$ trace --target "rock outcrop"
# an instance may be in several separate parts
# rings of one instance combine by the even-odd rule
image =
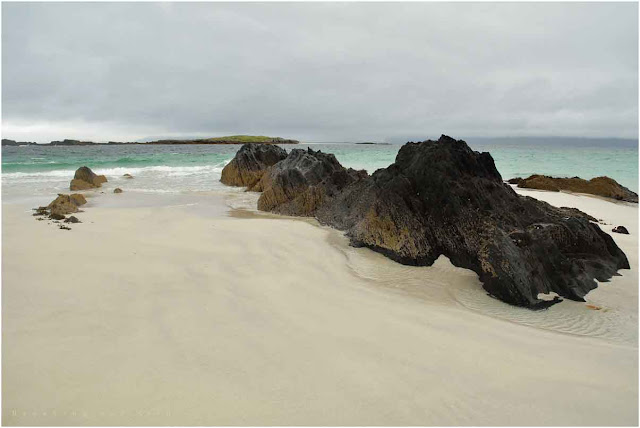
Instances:
[[[309,150],[293,150],[286,159],[274,165],[262,177],[256,188],[263,191],[258,203],[258,209],[289,215],[315,216],[320,222],[345,231],[352,245],[368,247],[404,264],[415,265],[430,265],[441,255],[448,257],[454,265],[474,270],[489,294],[507,303],[539,310],[558,302],[539,299],[538,294],[555,293],[569,299],[583,301],[586,293],[598,286],[595,280],[606,281],[620,269],[629,268],[627,258],[610,236],[590,221],[591,217],[575,209],[557,208],[532,198],[519,195],[503,182],[489,153],[474,152],[462,141],[443,136],[439,140],[405,144],[398,153],[395,163],[368,176],[365,172],[346,169],[331,155]]]
[[[536,174],[526,178],[514,178],[507,181],[511,184],[516,184],[521,188],[526,188],[544,190],[557,192],[563,190],[579,193],[586,193],[622,201],[638,203],[638,195],[607,176],[597,177],[589,180],[585,180],[578,177],[568,178],[559,178]]]
[[[352,169],[345,169],[337,160],[334,155],[311,150],[293,149],[287,158],[276,164],[265,173],[254,189],[263,192],[258,201],[258,209],[286,215],[313,216],[318,208],[333,198],[343,189],[350,184],[369,175],[364,171],[356,171]]]
[[[120,188],[115,188],[113,192],[113,193],[118,194],[123,193],[123,190]]]
[[[242,146],[235,156],[223,169],[220,181],[225,184],[233,186],[240,186],[247,187],[250,191],[260,181],[267,168],[286,158],[287,154],[285,150],[278,146],[249,143]]]
[[[101,184],[108,181],[104,175],[96,175],[89,167],[84,166],[76,170],[74,177],[71,181],[70,186],[70,190],[84,190],[101,187]]]

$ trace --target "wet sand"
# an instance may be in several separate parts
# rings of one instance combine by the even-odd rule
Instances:
[[[631,268],[587,295],[587,303],[566,301],[540,313],[512,307],[486,296],[474,272],[454,267],[442,256],[431,268],[402,266],[368,250],[351,248],[342,233],[318,225],[315,221],[263,216],[241,209],[252,196],[238,194],[233,201],[210,198],[205,202],[177,201],[164,205],[129,206],[116,202],[115,195],[96,195],[78,216],[83,222],[65,231],[33,218],[27,205],[2,205],[3,425],[638,425],[638,207],[588,197],[518,189],[522,193],[559,205],[575,206],[613,225],[624,224],[632,235],[611,234],[630,259]]]

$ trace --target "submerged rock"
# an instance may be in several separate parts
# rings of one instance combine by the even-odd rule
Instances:
[[[525,179],[521,178],[515,178],[507,181],[511,184],[516,184],[521,188],[526,188],[553,191],[565,190],[578,193],[585,193],[623,201],[638,203],[638,195],[609,177],[604,176],[594,178],[590,180],[585,180],[578,177],[568,178],[559,178],[535,174]]]
[[[70,186],[70,190],[84,190],[101,187],[101,184],[108,181],[104,175],[96,175],[89,167],[84,166],[76,170],[74,177],[71,181]]]
[[[430,265],[441,255],[448,257],[454,265],[474,270],[489,294],[509,304],[536,309],[547,307],[561,300],[546,301],[538,298],[539,293],[548,294],[552,292],[569,299],[583,301],[586,293],[597,286],[595,280],[606,281],[620,269],[629,268],[627,258],[610,236],[590,221],[592,217],[575,209],[556,208],[544,202],[518,194],[503,181],[490,154],[473,152],[465,142],[442,136],[439,140],[405,144],[399,151],[394,164],[371,175],[342,167],[333,156],[310,150],[293,150],[286,159],[274,165],[261,179],[258,187],[263,191],[258,203],[258,209],[289,215],[315,216],[319,221],[345,231],[352,245],[368,247],[406,265]]]
[[[617,226],[612,229],[612,232],[623,234],[629,234],[629,233],[626,227],[622,226]]]
[[[123,173],[123,177],[127,179],[133,179],[134,177],[130,174],[129,173],[125,173],[124,175]]]
[[[123,190],[119,188],[115,188],[113,193],[118,194],[123,192]]]
[[[269,167],[286,158],[287,154],[285,150],[276,145],[272,145],[254,144],[251,143],[243,145],[232,160],[223,168],[220,181],[225,184],[233,186],[243,186],[248,188],[248,190],[254,190],[254,186],[259,182],[265,172]]]

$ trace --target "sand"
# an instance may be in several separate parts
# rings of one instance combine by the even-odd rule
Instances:
[[[258,215],[248,212],[218,210],[213,217],[191,204],[127,207],[108,203],[115,196],[104,194],[102,204],[91,199],[71,231],[60,230],[44,221],[35,221],[25,205],[3,204],[2,221],[3,425],[598,425],[638,425],[638,232],[637,207],[582,196],[517,190],[558,205],[575,206],[607,222],[626,225],[632,235],[612,235],[629,257],[632,268],[588,295],[589,302],[603,309],[589,309],[585,303],[564,302],[540,313],[511,307],[485,295],[475,273],[454,267],[442,256],[432,268],[404,267],[366,249],[350,248],[341,233],[309,221]]]

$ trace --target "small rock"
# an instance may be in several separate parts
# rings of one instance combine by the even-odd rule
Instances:
[[[119,194],[117,193],[122,193],[123,191],[123,190],[119,188],[115,188],[114,191],[114,193]]]
[[[61,214],[54,212],[52,212],[49,217],[50,219],[55,220],[61,220],[65,219],[65,216]]]
[[[77,218],[75,216],[71,216],[64,220],[65,223],[81,223],[81,221]]]
[[[59,229],[66,230],[71,230],[71,228],[64,225],[59,225]]]
[[[127,179],[133,179],[134,177],[130,174],[126,173],[122,176]]]
[[[612,229],[612,232],[623,234],[629,234],[628,230],[623,226],[617,226]]]

